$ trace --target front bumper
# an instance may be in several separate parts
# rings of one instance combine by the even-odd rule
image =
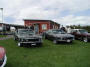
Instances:
[[[57,41],[66,42],[71,42],[75,39],[72,37],[68,37],[70,38],[58,38]]]
[[[5,58],[3,64],[0,66],[3,67],[6,65],[7,58],[5,54]]]
[[[32,46],[41,45],[43,43],[41,42],[21,42],[17,43],[23,46],[26,45]]]

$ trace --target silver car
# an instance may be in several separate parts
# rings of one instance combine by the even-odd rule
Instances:
[[[18,46],[38,46],[42,45],[42,36],[35,34],[35,32],[33,30],[29,29],[19,29],[15,32],[14,36],[14,40],[18,41]]]
[[[60,41],[67,42],[71,43],[74,39],[74,36],[70,34],[65,33],[63,30],[57,29],[51,29],[53,30],[49,30],[47,31],[43,34],[45,39],[53,40],[53,43],[56,43]]]

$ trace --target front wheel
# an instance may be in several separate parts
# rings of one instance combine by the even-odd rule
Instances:
[[[88,38],[86,37],[84,37],[83,40],[84,42],[88,42]]]
[[[36,46],[40,47],[42,46],[42,43],[41,43]]]

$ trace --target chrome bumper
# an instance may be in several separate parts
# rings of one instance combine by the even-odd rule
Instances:
[[[6,65],[7,59],[6,54],[5,57],[3,64],[0,66],[3,67]]]

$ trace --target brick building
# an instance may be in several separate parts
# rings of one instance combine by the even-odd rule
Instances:
[[[27,27],[32,27],[33,25],[33,29],[34,29],[36,33],[41,33],[47,30],[52,29],[59,29],[60,28],[60,24],[57,23],[53,21],[49,20],[40,20],[28,19],[24,19],[24,25]]]

